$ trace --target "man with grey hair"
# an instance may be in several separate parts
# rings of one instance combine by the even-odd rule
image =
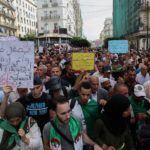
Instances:
[[[141,67],[141,72],[137,74],[136,78],[136,82],[142,85],[147,81],[150,80],[150,75],[148,74],[148,70],[147,66],[143,65]]]
[[[47,82],[50,78],[50,77],[46,75],[47,71],[47,66],[45,65],[40,65],[38,68],[38,74],[40,78],[41,79],[43,84]]]

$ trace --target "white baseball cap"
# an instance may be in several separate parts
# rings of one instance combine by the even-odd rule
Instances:
[[[138,97],[142,97],[141,96],[145,97],[146,96],[145,91],[143,86],[139,84],[136,84],[134,87],[134,95]]]

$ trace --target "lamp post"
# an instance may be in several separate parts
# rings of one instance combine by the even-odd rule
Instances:
[[[47,39],[47,35],[48,27],[48,23],[45,23],[45,39],[46,41],[45,42],[47,47],[47,41],[48,43]]]
[[[149,37],[149,1],[147,1],[146,6],[147,20],[147,27],[146,32],[147,30],[146,37],[146,47],[148,51],[149,45],[149,39],[148,41]]]

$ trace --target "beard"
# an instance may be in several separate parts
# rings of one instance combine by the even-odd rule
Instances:
[[[67,124],[69,121],[69,119],[64,120],[57,115],[57,117],[60,123],[63,124]]]

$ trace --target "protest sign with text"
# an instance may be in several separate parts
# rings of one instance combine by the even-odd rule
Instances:
[[[94,60],[95,56],[94,53],[73,53],[72,56],[72,69],[77,71],[80,70],[93,70],[94,68]]]
[[[0,41],[0,86],[2,86],[6,84],[12,85],[13,87],[26,88],[32,88],[33,86],[33,79],[34,53],[34,44],[33,42],[17,41]]]
[[[110,40],[112,41],[108,41],[108,49],[110,53],[128,53],[128,41],[126,40]]]

